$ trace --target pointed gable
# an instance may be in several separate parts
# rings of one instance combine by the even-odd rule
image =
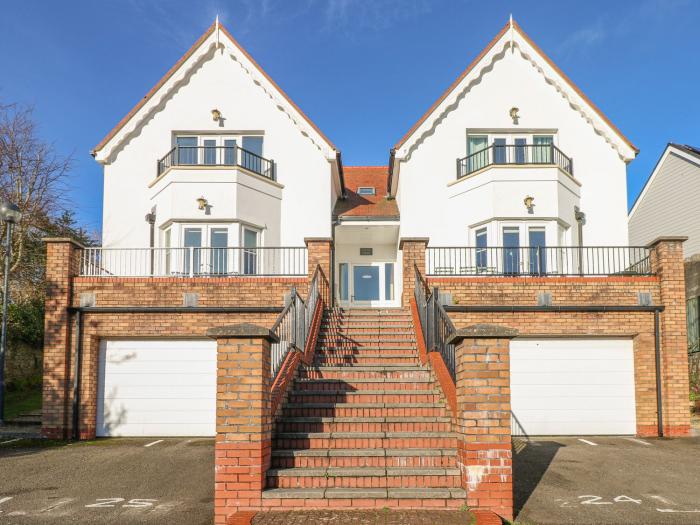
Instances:
[[[639,151],[602,112],[554,63],[530,38],[515,21],[509,21],[486,47],[393,148],[394,155],[398,158],[402,158],[420,142],[420,138],[436,127],[446,114],[456,107],[463,96],[468,96],[469,89],[480,80],[508,49],[517,53],[533,65],[547,83],[551,84],[588,123],[617,151],[618,155],[626,161],[632,160]]]
[[[214,23],[206,31],[180,59],[101,141],[94,149],[92,155],[100,162],[106,162],[118,145],[128,138],[169,95],[182,83],[190,71],[198,65],[212,49],[221,49],[229,54],[232,59],[241,63],[248,69],[254,82],[277,104],[278,109],[285,112],[304,135],[309,137],[329,159],[335,159],[339,152],[337,148],[264,70],[256,62],[223,25]]]

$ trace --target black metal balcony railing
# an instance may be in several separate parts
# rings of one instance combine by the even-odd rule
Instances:
[[[498,145],[494,144],[484,149],[457,160],[457,179],[464,177],[489,166],[498,165],[548,165],[557,166],[573,177],[573,161],[554,145]]]
[[[237,146],[176,146],[157,162],[157,172],[159,176],[168,169],[175,166],[210,166],[241,167],[274,181],[276,180],[276,165],[274,161],[263,157]]]
[[[554,247],[533,246],[531,247],[429,247],[426,251],[426,275],[435,276],[518,276],[569,276],[651,275],[652,271],[648,247],[619,247],[615,246],[597,247],[578,246]]]

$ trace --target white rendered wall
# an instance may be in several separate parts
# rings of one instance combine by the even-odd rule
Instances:
[[[514,54],[507,50],[445,117],[442,121],[413,148],[402,152],[406,159],[401,165],[399,182],[400,190],[401,237],[430,237],[431,245],[464,245],[468,243],[468,226],[485,214],[484,207],[489,207],[494,217],[508,209],[508,213],[526,220],[545,216],[555,209],[562,222],[574,225],[573,206],[576,200],[571,192],[563,191],[556,196],[557,202],[550,202],[553,194],[534,181],[523,184],[514,183],[512,189],[493,194],[490,201],[457,197],[456,188],[465,182],[447,186],[456,179],[456,159],[466,157],[467,129],[501,129],[524,133],[528,130],[556,129],[555,144],[574,161],[574,175],[580,183],[580,208],[587,214],[583,240],[586,245],[627,245],[626,165],[615,150],[569,104],[517,50]],[[530,215],[522,203],[526,194],[535,197],[534,215]],[[511,107],[519,108],[520,122],[515,126],[508,113]],[[486,177],[490,169],[475,177]],[[535,168],[522,170],[531,173]]]
[[[330,223],[332,194],[331,165],[324,154],[308,137],[304,136],[286,113],[282,112],[264,90],[256,84],[242,66],[225,53],[209,51],[205,59],[130,140],[123,145],[104,168],[103,245],[110,247],[148,247],[148,226],[144,219],[153,204],[148,186],[156,177],[156,161],[171,149],[174,131],[231,133],[264,132],[263,156],[277,161],[277,180],[283,185],[279,225],[278,244],[289,246],[304,246],[304,237],[331,237]],[[208,200],[217,200],[215,214],[224,216],[238,215],[238,220],[259,222],[259,203],[254,200],[238,199],[239,212],[229,189],[217,195],[204,181],[200,194],[206,191]],[[182,197],[188,202],[171,202],[172,210],[180,210],[194,206],[190,194]],[[223,126],[212,120],[211,110],[215,108],[219,109],[224,117]],[[157,225],[168,220],[165,210],[157,209]],[[195,206],[192,219],[200,218]]]

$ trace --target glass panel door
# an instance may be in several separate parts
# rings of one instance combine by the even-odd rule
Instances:
[[[258,233],[254,230],[244,228],[243,248],[243,274],[250,275],[258,273],[257,269],[258,263]]]
[[[553,152],[553,136],[533,136],[533,162],[541,164],[551,164],[553,161],[552,151]]]
[[[526,138],[514,138],[515,162],[517,164],[523,164],[527,163],[527,155]]]
[[[348,301],[349,295],[349,274],[348,263],[339,263],[340,283],[340,301]]]
[[[503,229],[503,270],[505,274],[518,274],[520,267],[520,249],[519,228],[515,227],[507,227]]]
[[[487,145],[488,137],[485,135],[480,135],[478,136],[468,136],[467,153],[468,157],[467,162],[467,173],[471,173],[485,167],[488,163],[488,154]]]
[[[184,233],[184,241],[183,245],[186,249],[184,255],[184,273],[192,275],[201,273],[201,256],[202,232],[200,228],[185,228]]]
[[[353,300],[359,302],[380,301],[379,266],[361,265],[353,266]]]
[[[263,147],[263,137],[259,136],[244,136],[242,139],[242,147],[244,151],[241,152],[241,166],[257,173],[262,173],[262,168],[263,168],[261,160]]]
[[[228,242],[228,228],[212,228],[210,231],[211,273],[217,275],[224,275],[228,273],[228,254],[227,250]]]
[[[529,256],[529,272],[532,274],[546,274],[547,269],[546,258],[545,228],[531,228],[529,231],[529,242],[530,248],[528,258]]]
[[[223,164],[229,166],[236,166],[236,146],[237,144],[235,139],[224,139],[223,143],[224,149]]]
[[[475,255],[476,261],[476,267],[477,273],[482,273],[486,271],[488,266],[487,255],[487,232],[486,228],[484,228],[476,231],[476,251]]]
[[[494,164],[507,164],[507,159],[506,138],[495,138],[493,142],[494,147],[493,150],[493,158]]]
[[[214,139],[204,139],[203,142],[204,149],[203,152],[203,163],[206,165],[216,165],[217,141]]]
[[[188,137],[180,136],[176,138],[177,151],[176,149],[177,157],[177,165],[196,165],[198,157],[197,141],[197,137]]]

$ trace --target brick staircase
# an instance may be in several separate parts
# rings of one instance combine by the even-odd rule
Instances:
[[[265,506],[308,507],[460,507],[465,500],[456,463],[456,437],[451,431],[451,418],[429,369],[420,366],[410,311],[403,309],[363,310],[333,309],[325,311],[312,366],[301,365],[274,427],[271,469],[267,472],[267,488],[263,493]]]

